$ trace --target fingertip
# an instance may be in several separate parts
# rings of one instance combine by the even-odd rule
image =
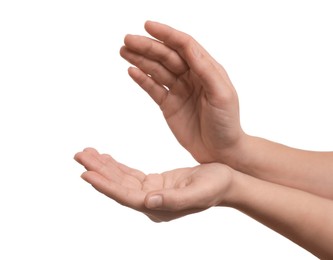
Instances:
[[[133,73],[136,73],[133,71],[135,71],[134,67],[129,67],[127,70],[128,74],[132,79],[133,77]]]
[[[151,216],[147,216],[150,220],[156,223],[160,223],[163,221],[155,217]]]
[[[151,20],[146,20],[146,22],[144,24],[144,28],[147,29],[147,27],[148,27],[155,22]]]
[[[163,26],[164,24],[154,21],[150,20],[147,20],[144,25],[145,30],[150,33],[150,32],[153,28],[154,26],[158,25]]]
[[[81,151],[76,153],[73,158],[74,160],[81,164],[81,159],[84,153],[84,150]]]
[[[120,56],[124,58],[124,56],[126,49],[125,51],[126,47],[127,46],[122,46],[119,50],[119,52]]]
[[[135,70],[135,67],[134,66],[130,66],[128,69],[128,73],[130,74],[131,73]]]
[[[134,35],[130,34],[126,34],[124,37],[124,44],[126,45],[129,39],[130,38]]]
[[[84,180],[85,180],[86,172],[85,172],[81,174],[80,177]]]
[[[131,76],[137,73],[138,70],[139,69],[133,66],[130,66],[128,69],[128,74]]]
[[[88,182],[89,178],[88,176],[90,175],[89,172],[90,171],[87,171],[85,172],[80,175],[81,179],[82,179],[87,182],[89,183],[89,180]]]
[[[80,177],[85,181],[91,184],[92,185],[93,185],[100,182],[100,180],[102,177],[100,174],[94,171],[93,171],[88,170],[83,173],[82,173]]]
[[[76,161],[78,161],[79,154],[82,152],[77,152],[76,154],[75,152],[73,159]]]
[[[93,148],[89,147],[88,147],[86,148],[85,148],[81,151],[76,153],[73,158],[74,158],[74,160],[78,161],[82,154],[85,153],[94,154],[98,154],[97,150]]]
[[[128,74],[137,84],[141,85],[142,82],[146,79],[147,75],[140,70],[139,68],[131,66],[131,67],[128,68]]]
[[[84,149],[83,152],[86,152],[90,154],[95,155],[99,154],[97,150],[96,149],[91,147],[88,147]]]

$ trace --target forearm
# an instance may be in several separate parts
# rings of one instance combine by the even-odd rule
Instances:
[[[284,236],[293,241],[320,258],[329,259],[333,258],[333,201],[306,192],[276,184],[260,180],[244,174],[235,171],[235,175],[232,185],[223,206],[230,206],[241,211]]]
[[[243,141],[236,152],[232,156],[234,159],[227,163],[235,169],[260,179],[303,190],[324,197],[333,199],[333,152],[317,152],[301,150],[289,147],[260,138],[248,136],[245,136]]]

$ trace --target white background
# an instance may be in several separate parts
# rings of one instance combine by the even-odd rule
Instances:
[[[118,54],[126,33],[144,34],[143,25],[147,19],[163,22],[194,36],[228,71],[240,97],[242,126],[246,132],[295,147],[313,150],[331,150],[333,146],[332,99],[333,42],[332,37],[333,13],[331,1],[158,1],[154,0],[90,1],[59,0],[55,1],[29,1],[1,0],[0,5],[0,239],[0,259],[248,259],[315,259],[312,255],[286,239],[237,211],[226,208],[217,208],[167,223],[158,224],[150,222],[144,215],[121,206],[95,191],[92,187],[79,178],[84,169],[72,159],[75,153],[90,145],[102,152],[111,154],[120,161],[148,173],[195,165],[195,161],[175,140],[156,105],[127,75],[127,64]]]

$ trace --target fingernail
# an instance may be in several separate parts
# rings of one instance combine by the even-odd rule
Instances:
[[[160,195],[154,195],[150,197],[147,202],[147,207],[150,208],[157,208],[162,206],[162,196]]]

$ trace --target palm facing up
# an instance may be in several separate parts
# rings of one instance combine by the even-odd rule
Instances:
[[[191,37],[168,26],[152,22],[146,22],[146,29],[156,40],[142,36],[126,35],[125,43],[120,52],[122,57],[138,68],[129,68],[129,74],[152,98],[161,108],[169,126],[178,140],[194,157],[199,163],[219,161],[226,151],[236,145],[243,133],[240,126],[237,94],[224,69]]]
[[[167,221],[207,209],[207,208],[221,204],[225,199],[225,194],[229,187],[232,175],[230,169],[226,166],[218,164],[212,164],[202,165],[192,168],[183,168],[170,171],[159,174],[152,174],[146,175],[140,171],[128,167],[115,161],[110,155],[100,154],[95,150],[90,148],[76,154],[75,159],[88,170],[81,177],[91,184],[100,192],[121,204],[144,213],[151,219],[156,222]],[[157,206],[158,198],[162,198],[163,202]]]

